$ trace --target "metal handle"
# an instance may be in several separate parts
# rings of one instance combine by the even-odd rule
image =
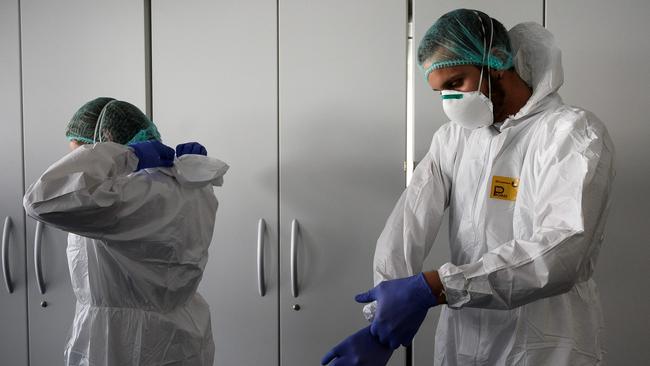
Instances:
[[[260,219],[258,223],[257,249],[257,260],[258,282],[258,292],[261,297],[265,296],[266,290],[265,282],[264,259],[264,234],[266,229],[266,225],[264,219]]]
[[[39,290],[41,294],[45,294],[45,285],[43,277],[41,261],[41,253],[42,233],[44,225],[42,222],[37,222],[35,231],[34,248],[34,258],[35,270],[36,278]]]
[[[4,224],[3,232],[2,237],[2,266],[4,277],[5,282],[7,290],[10,294],[13,293],[13,287],[9,265],[8,246],[9,236],[11,225],[11,221],[10,217],[6,217]]]
[[[299,293],[297,273],[298,269],[297,264],[297,247],[296,249],[298,231],[299,229],[297,219],[293,219],[291,225],[291,246],[290,250],[291,260],[291,283],[292,295],[294,298],[298,297]]]

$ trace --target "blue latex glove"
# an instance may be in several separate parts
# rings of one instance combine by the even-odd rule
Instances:
[[[368,292],[356,296],[355,301],[362,303],[368,303],[377,300],[377,309],[371,327],[371,334],[379,339],[381,343],[393,349],[397,348],[401,345],[407,346],[411,344],[414,337],[425,318],[429,308],[437,306],[437,298],[432,292],[424,277],[423,273],[410,277],[382,282]]]
[[[200,155],[207,156],[207,151],[204,146],[196,142],[187,142],[189,143],[180,144],[176,146],[176,156],[179,157],[183,155],[190,154],[195,154]]]
[[[175,153],[173,149],[156,140],[147,141],[127,145],[132,148],[139,160],[136,171],[143,169],[157,167],[169,167],[173,165]]]
[[[393,351],[380,343],[370,332],[370,325],[347,338],[336,346],[325,355],[321,361],[321,365],[338,366],[382,366],[386,365],[392,355]]]

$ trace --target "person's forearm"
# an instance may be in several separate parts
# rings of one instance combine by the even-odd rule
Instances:
[[[438,304],[446,304],[446,298],[444,292],[444,288],[441,281],[437,271],[432,271],[424,272],[425,279],[431,289],[433,294],[437,296]]]

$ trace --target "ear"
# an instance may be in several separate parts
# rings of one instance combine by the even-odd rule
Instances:
[[[505,70],[498,70],[490,69],[492,78],[496,79],[497,80],[502,80]]]

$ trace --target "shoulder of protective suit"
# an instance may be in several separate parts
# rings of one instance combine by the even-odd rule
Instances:
[[[464,129],[455,123],[447,122],[440,127],[434,134],[429,149],[427,153],[415,168],[414,174],[410,185],[414,187],[425,184],[434,176],[438,174],[446,175],[450,175],[451,167],[461,145],[459,142],[462,138]]]
[[[459,141],[465,136],[469,135],[470,130],[465,129],[456,123],[448,122],[444,124],[434,133],[430,147],[428,152],[436,153],[440,153],[436,150],[445,150],[443,151],[455,150],[458,146]]]
[[[458,124],[449,121],[444,124],[436,131],[434,135],[434,139],[438,138],[443,140],[447,140],[454,136],[458,136],[463,133],[465,129]]]
[[[553,151],[557,154],[562,155],[573,152],[586,153],[593,149],[594,144],[613,152],[613,147],[607,129],[602,121],[590,111],[580,108],[567,105],[560,105],[555,109],[546,113],[542,118],[538,127],[537,134],[535,139],[540,149],[544,151]]]

